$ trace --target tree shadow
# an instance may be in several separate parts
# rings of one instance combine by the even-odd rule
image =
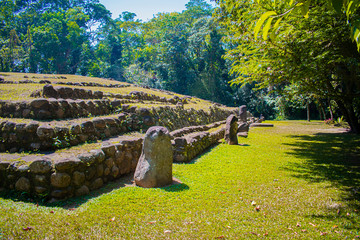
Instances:
[[[319,133],[321,134],[309,135],[292,135],[288,137],[296,139],[296,142],[291,144],[284,144],[293,147],[287,154],[292,155],[305,161],[294,163],[290,163],[285,169],[294,173],[292,176],[305,179],[311,183],[330,182],[332,186],[340,188],[343,192],[342,199],[349,202],[349,207],[356,209],[360,208],[359,203],[355,205],[353,200],[360,200],[360,136],[347,133]]]
[[[41,206],[48,207],[59,207],[68,210],[72,211],[91,200],[100,196],[111,192],[118,189],[126,187],[137,187],[133,180],[134,172],[129,174],[125,175],[118,179],[107,183],[102,187],[98,189],[91,191],[88,195],[76,197],[72,197],[67,199],[54,202],[49,202],[44,199],[40,198],[36,198],[25,193],[20,193],[16,191],[12,191],[0,192],[0,197],[5,199],[9,199],[16,202],[24,202]],[[158,188],[168,192],[179,192],[184,191],[189,189],[189,186],[181,182],[179,179],[173,178],[172,184]]]
[[[49,199],[40,198],[42,197],[37,198],[26,193],[20,193],[16,191],[6,191],[0,192],[0,197],[5,199],[9,199],[16,202],[24,202],[32,204],[36,204],[40,206],[49,207],[59,207],[64,209],[73,210],[77,208],[91,200],[91,199],[96,198],[104,194],[112,192],[114,190],[121,188],[134,186],[133,177],[134,172],[129,174],[125,175],[116,180],[107,183],[102,187],[98,189],[92,191],[88,194],[83,196],[76,197],[72,197],[64,200],[60,200],[55,202],[51,202],[47,201]]]
[[[179,179],[173,178],[173,180],[172,184],[164,187],[159,188],[167,192],[180,192],[185,191],[190,189],[188,185],[184,183],[182,183]]]

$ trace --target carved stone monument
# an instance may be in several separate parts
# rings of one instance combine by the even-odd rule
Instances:
[[[227,118],[226,122],[225,133],[225,141],[230,145],[238,145],[237,133],[238,129],[238,125],[237,121],[238,121],[237,117],[233,114],[232,114]]]
[[[161,187],[172,183],[172,174],[173,152],[171,142],[171,138],[167,129],[159,126],[155,126],[148,129],[146,133],[145,138],[143,144],[142,153],[140,157],[135,171],[134,178],[136,185],[146,188],[150,188]]]
[[[247,122],[247,109],[246,105],[242,105],[241,107],[240,105],[239,112],[239,118],[240,122]]]
[[[243,137],[247,138],[248,134],[249,128],[250,127],[247,121],[247,109],[246,105],[241,105],[239,111],[239,124],[237,134],[239,137]]]

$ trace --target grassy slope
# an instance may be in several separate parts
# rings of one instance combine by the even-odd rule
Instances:
[[[330,133],[334,131],[321,123],[289,122],[275,122],[276,127],[251,129],[248,139],[239,139],[246,146],[230,146],[222,144],[214,148],[191,164],[174,164],[174,174],[183,184],[157,189],[144,189],[136,187],[123,187],[121,182],[109,185],[91,197],[74,199],[62,204],[75,204],[75,208],[40,206],[27,202],[19,202],[9,199],[0,198],[0,238],[47,239],[167,239],[236,239],[253,238],[288,239],[292,238],[309,239],[325,238],[336,239],[354,238],[360,234],[359,195],[351,195],[360,184],[359,159],[360,138],[356,136]],[[260,211],[255,211],[256,206],[260,206]],[[326,133],[319,135],[313,135],[318,132]],[[257,202],[254,207],[252,201]],[[29,231],[23,230],[30,227]]]

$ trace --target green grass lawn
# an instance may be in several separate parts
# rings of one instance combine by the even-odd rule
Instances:
[[[213,148],[190,164],[174,164],[174,176],[183,183],[163,188],[153,189],[145,189],[137,187],[124,187],[124,180],[113,183],[85,198],[78,198],[52,205],[38,205],[34,203],[17,201],[12,198],[0,198],[0,239],[236,239],[352,239],[359,238],[360,232],[360,136],[336,133],[336,129],[319,122],[308,123],[300,122],[274,122],[275,128],[252,128],[247,139],[238,139],[242,146],[230,146],[221,144]]]

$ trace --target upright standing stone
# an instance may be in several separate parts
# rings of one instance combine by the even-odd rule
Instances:
[[[249,128],[249,124],[247,122],[247,109],[246,105],[241,105],[239,111],[239,122],[238,131],[237,129],[238,134],[237,135],[241,137],[245,137],[245,139],[248,135]]]
[[[237,117],[233,114],[232,114],[227,118],[226,122],[225,135],[225,141],[230,145],[237,145],[238,143],[237,134],[238,126],[237,121],[238,121]]]
[[[169,132],[165,127],[155,126],[148,129],[145,136],[143,144],[142,152],[137,165],[134,176],[135,182],[137,185],[146,188],[151,188],[164,186],[172,183],[172,174],[173,152],[172,148],[171,139]]]
[[[241,107],[240,105],[239,114],[239,118],[241,119],[238,119],[242,122],[246,122],[247,120],[247,109],[246,105],[242,105]]]

